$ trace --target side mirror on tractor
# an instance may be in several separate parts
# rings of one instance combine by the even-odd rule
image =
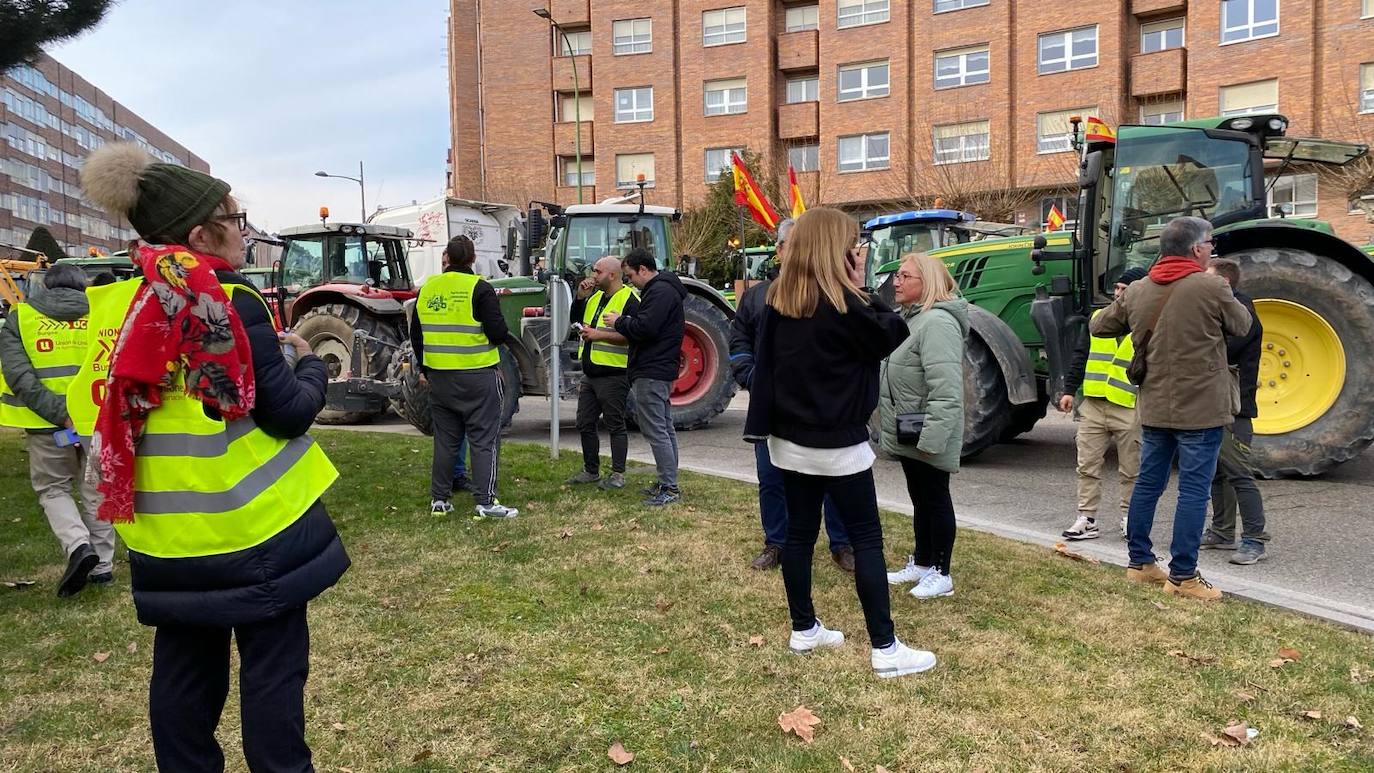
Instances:
[[[1030,255],[1033,265],[1031,272],[1034,275],[1040,275],[1045,272],[1045,268],[1042,263],[1043,253],[1047,245],[1047,241],[1043,235],[1037,234],[1033,239],[1032,248]]]

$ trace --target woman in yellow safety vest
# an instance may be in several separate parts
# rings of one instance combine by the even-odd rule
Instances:
[[[277,334],[266,302],[238,271],[244,264],[243,233],[247,222],[222,180],[173,164],[157,163],[136,145],[119,142],[91,153],[80,174],[88,198],[132,224],[143,239],[133,257],[141,277],[89,290],[91,342],[67,396],[73,425],[99,461],[102,520],[111,521],[129,549],[131,584],[139,620],[156,628],[150,693],[150,716],[155,758],[162,771],[223,770],[225,757],[213,736],[228,693],[231,636],[239,649],[243,750],[251,770],[310,770],[310,750],[304,739],[303,693],[309,665],[306,603],[340,579],[350,562],[320,498],[338,475],[325,454],[306,433],[324,403],[327,369],[302,338]],[[295,357],[283,356],[283,343],[289,343]]]

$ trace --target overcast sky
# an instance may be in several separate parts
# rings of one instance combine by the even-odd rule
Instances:
[[[94,30],[48,53],[207,161],[216,176],[228,181],[257,226],[272,230],[315,221],[319,205],[329,206],[335,218],[357,219],[360,207],[357,183],[312,176],[317,169],[357,177],[358,161],[364,162],[368,210],[436,197],[443,191],[448,142],[448,106],[445,49],[446,0],[240,0],[214,4],[197,0],[120,0]]]

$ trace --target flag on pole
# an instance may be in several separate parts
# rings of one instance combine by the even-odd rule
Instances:
[[[1065,217],[1060,211],[1056,204],[1053,204],[1046,218],[1046,231],[1057,231],[1063,228],[1065,221]]]
[[[1108,142],[1115,143],[1116,136],[1113,130],[1097,117],[1090,115],[1087,119],[1085,129],[1085,139],[1089,142]]]
[[[790,216],[793,218],[799,217],[806,209],[793,165],[789,164],[788,169],[790,200]]]
[[[738,154],[732,152],[731,159],[736,204],[744,206],[755,221],[770,231],[776,228],[779,216],[755,182]]]

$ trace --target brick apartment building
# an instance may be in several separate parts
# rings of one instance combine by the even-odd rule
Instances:
[[[207,163],[78,75],[46,55],[33,65],[20,65],[0,74],[0,204],[0,244],[23,246],[36,226],[45,225],[70,256],[85,255],[92,246],[103,253],[123,249],[135,235],[126,222],[112,221],[106,213],[85,200],[80,189],[78,171],[88,153],[109,141],[134,141],[160,159],[208,172]]]
[[[566,33],[566,42],[523,0],[451,0],[450,65],[452,135],[450,190],[461,198],[574,202],[580,182],[586,202],[607,198],[642,174],[652,183],[651,202],[687,207],[702,196],[736,147],[762,154],[768,174],[783,175],[790,159],[808,200],[868,213],[963,189],[1015,191],[1004,214],[1022,223],[1039,223],[1052,202],[1071,210],[1075,162],[1066,137],[1069,114],[1096,114],[1110,123],[1159,123],[1191,117],[1277,110],[1291,118],[1291,133],[1374,143],[1374,0],[1116,0],[1072,6],[1029,0],[643,0],[632,3],[594,0],[549,0],[548,11]],[[1374,189],[1326,180],[1300,169],[1276,182],[1270,196],[1301,214],[1330,220],[1346,239],[1363,242],[1374,233],[1358,203],[1374,201]],[[575,163],[579,111],[582,165]]]

